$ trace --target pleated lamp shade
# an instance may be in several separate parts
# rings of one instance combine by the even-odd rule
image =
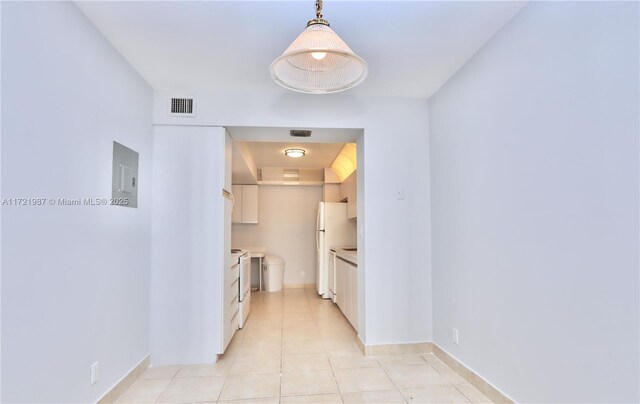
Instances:
[[[274,81],[284,87],[298,92],[322,94],[343,91],[360,84],[367,76],[367,63],[352,51],[349,47],[329,26],[326,20],[317,19],[310,21],[306,28],[286,50],[286,51],[271,64],[271,74]]]

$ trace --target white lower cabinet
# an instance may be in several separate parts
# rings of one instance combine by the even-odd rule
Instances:
[[[340,309],[344,313],[345,311],[345,285],[346,287],[345,279],[348,272],[348,263],[340,258],[336,257],[335,265],[335,269],[336,297],[336,303]]]
[[[332,301],[336,304],[336,292],[335,271],[336,255],[335,251],[331,250],[329,254],[329,261],[328,265],[329,269],[329,294]]]
[[[348,306],[349,310],[347,317],[350,322],[356,331],[358,330],[358,292],[357,267],[350,264],[349,269],[349,280],[350,292],[348,296],[349,300]]]
[[[358,311],[357,266],[339,257],[336,257],[335,269],[336,287],[336,303],[340,309],[357,332],[358,329]]]

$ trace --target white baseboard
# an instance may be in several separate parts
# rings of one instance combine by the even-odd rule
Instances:
[[[284,284],[283,287],[285,289],[311,289],[315,288],[315,283],[307,283],[305,284]]]
[[[148,354],[124,376],[110,389],[99,399],[97,403],[100,404],[114,403],[138,378],[149,366],[150,362],[150,357]]]
[[[475,372],[450,354],[434,343],[433,346],[433,352],[436,356],[465,380],[477,389],[494,403],[514,403],[514,400],[513,400]]]
[[[397,355],[411,354],[430,353],[432,352],[432,342],[410,343],[394,344],[372,345],[365,345],[358,337],[358,344],[362,353],[366,356],[374,356]]]

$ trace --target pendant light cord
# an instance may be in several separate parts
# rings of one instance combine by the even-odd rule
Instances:
[[[307,27],[311,25],[318,24],[327,25],[325,26],[330,26],[329,22],[323,18],[322,9],[323,5],[323,1],[321,0],[315,0],[316,14],[316,18],[313,19],[309,21],[308,20]]]

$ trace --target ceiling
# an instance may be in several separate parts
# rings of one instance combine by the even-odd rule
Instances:
[[[287,91],[270,80],[269,64],[281,54],[304,28],[307,21],[314,16],[314,0],[298,1],[143,1],[139,2],[81,1],[75,2],[83,12],[155,90],[204,91],[214,93],[282,93]],[[324,15],[332,27],[369,65],[369,77],[362,85],[347,92],[354,95],[428,98],[472,56],[490,37],[515,15],[526,2],[520,1],[329,1],[324,2]]]
[[[288,168],[323,168],[330,167],[345,143],[355,143],[363,133],[363,129],[351,128],[321,128],[299,127],[294,128],[278,127],[227,126],[225,127],[233,139],[233,156],[232,179],[234,184],[257,184],[257,168],[273,167]],[[294,159],[283,155],[286,148],[303,148],[306,152],[305,157]],[[290,129],[312,130],[311,136],[307,138],[294,138],[290,136]]]
[[[356,142],[359,136],[363,133],[363,129],[351,128],[321,128],[299,127],[294,128],[282,127],[261,127],[239,126],[225,126],[234,141],[253,142],[289,142],[294,141],[297,143],[351,143]],[[306,138],[292,138],[289,131],[293,129],[308,130],[312,132],[310,137]]]
[[[270,167],[299,168],[321,168],[330,167],[344,144],[340,143],[305,143],[297,142],[285,143],[263,142],[249,142],[247,145],[257,168]],[[286,156],[283,151],[288,148],[303,148],[306,152],[305,156],[298,158],[291,158]]]

